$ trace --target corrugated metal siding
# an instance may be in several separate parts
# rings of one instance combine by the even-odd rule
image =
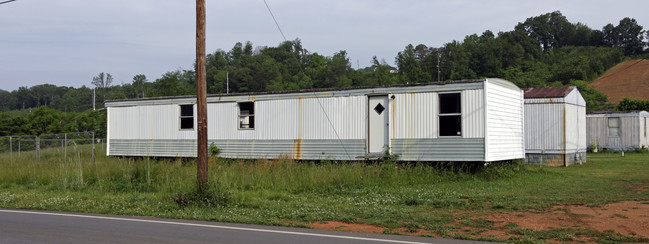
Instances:
[[[301,108],[301,132],[302,139],[309,140],[314,139],[337,140],[338,136],[342,139],[365,139],[367,120],[367,96],[352,96],[350,97],[342,97],[320,98],[319,101],[313,98],[309,99],[302,99]],[[330,120],[333,126],[329,124]],[[270,138],[261,138],[265,140]]]
[[[566,133],[566,151],[571,151],[576,150],[583,153],[586,149],[586,134],[585,127],[586,127],[585,120],[586,122],[585,113],[585,107],[571,104],[566,104]]]
[[[587,116],[587,141],[588,145],[592,144],[599,148],[606,146],[606,141],[607,126],[605,117],[595,117]]]
[[[640,147],[639,142],[639,117],[621,117],[620,120],[621,124],[620,126],[621,134],[619,138],[620,140],[620,145],[624,147]]]
[[[524,158],[524,151],[525,145],[523,131],[523,94],[521,90],[514,85],[505,81],[497,79],[488,79],[485,89],[486,89],[487,113],[486,129],[487,156],[486,161],[494,161],[516,159]]]
[[[484,138],[427,138],[423,139],[392,139],[392,153],[399,155],[399,160],[412,161],[484,161]]]
[[[579,123],[578,128],[579,126],[579,137],[578,150],[583,150],[581,151],[585,152],[588,146],[587,135],[587,124],[586,111],[586,107],[579,106],[578,109]]]
[[[111,145],[108,152],[108,155],[130,156],[141,156],[164,157],[196,157],[197,151],[197,143],[195,138],[194,140],[188,139],[147,139],[149,140],[141,139],[111,139],[110,143]]]
[[[565,98],[561,98],[526,98],[524,102],[526,104],[545,104],[552,103],[561,104],[565,103]]]
[[[391,138],[397,139],[418,138],[438,138],[438,112],[439,108],[438,93],[406,93],[404,94],[395,94],[395,99],[391,100],[391,104],[394,108],[391,113],[393,120],[391,127],[392,134]],[[484,138],[484,101],[482,89],[462,90],[462,138]]]
[[[228,139],[235,140],[239,139],[248,140],[319,139],[329,140],[334,139],[365,139],[365,110],[367,106],[365,96],[356,96],[352,97],[339,97],[319,98],[319,103],[316,98],[304,99],[282,100],[255,101],[255,129],[238,129],[238,121],[239,109],[236,102],[218,103],[208,103],[208,128],[209,138],[217,140]],[[333,125],[333,129],[329,123],[329,119]],[[320,102],[324,110],[320,107]]]
[[[256,138],[257,130],[238,129],[238,123],[239,109],[236,102],[229,102],[227,103],[208,103],[208,139],[236,139],[251,140]],[[259,119],[257,114],[259,113],[258,104],[255,102],[255,127],[263,126],[258,121]]]
[[[525,132],[526,150],[535,152],[545,150],[550,150],[554,151],[559,150],[563,150],[564,146],[564,133],[565,129],[564,125],[565,121],[564,114],[564,104],[556,103],[551,104],[525,104]]]
[[[395,94],[395,98],[391,102],[392,109],[391,114],[393,121],[391,125],[392,134],[391,138],[395,139],[412,138],[437,138],[437,109],[438,111],[437,93],[406,93],[404,94]]]
[[[587,116],[587,140],[589,144],[592,143],[599,148],[622,149],[629,149],[641,147],[639,144],[639,116],[629,116],[617,117],[614,115],[607,115],[605,116]],[[608,118],[620,118],[620,136],[608,136]]]
[[[208,143],[213,143],[221,149],[220,157],[231,158],[276,158],[284,156],[290,158],[312,160],[356,160],[356,157],[365,155],[364,140],[359,140],[244,140],[209,140]],[[151,140],[113,139],[108,155],[137,156],[176,157],[196,157],[196,140],[165,140],[161,139]]]
[[[195,130],[180,130],[179,121],[179,105],[158,105],[154,106],[117,107],[110,108],[111,118],[108,122],[110,129],[110,134],[107,136],[112,139],[191,139],[196,138],[196,134]],[[196,128],[196,120],[194,120],[194,128]],[[194,114],[196,114],[195,107],[194,105]]]
[[[640,133],[641,137],[640,142],[640,146],[644,145],[646,149],[648,146],[649,148],[649,117],[640,117],[640,129],[641,127]]]
[[[573,89],[566,97],[565,99],[566,103],[583,107],[587,106],[585,100],[581,94],[578,90],[579,89]]]
[[[221,157],[232,158],[270,158],[287,157],[296,159],[311,160],[357,160],[357,157],[365,155],[365,141],[362,139],[354,140],[210,140],[210,143],[214,142],[216,146],[222,149]]]
[[[463,138],[484,138],[484,126],[485,128],[484,119],[484,93],[483,89],[477,89],[475,90],[468,90],[462,91],[462,122]]]

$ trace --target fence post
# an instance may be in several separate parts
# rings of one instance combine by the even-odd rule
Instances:
[[[10,135],[9,139],[10,137],[10,162],[13,162],[13,158],[12,147],[12,138]]]
[[[20,158],[21,150],[21,142],[19,139],[18,146],[18,155]]]
[[[36,151],[37,161],[40,161],[40,137],[38,136],[36,136]]]
[[[92,162],[94,165],[95,161],[95,136],[94,132],[95,131],[91,132],[92,136]]]
[[[64,162],[67,162],[67,133],[64,133]]]

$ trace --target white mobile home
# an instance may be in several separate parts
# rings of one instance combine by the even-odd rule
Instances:
[[[235,158],[269,158],[286,157],[311,160],[356,160],[386,153],[398,155],[400,160],[413,161],[498,161],[524,158],[523,119],[523,95],[521,90],[511,82],[499,78],[461,81],[359,88],[325,89],[302,91],[211,95],[207,97],[208,121],[208,141],[221,149],[220,157]],[[196,96],[177,97],[153,98],[107,101],[106,105],[108,112],[108,156],[196,157]]]
[[[525,108],[525,137],[526,159],[527,163],[553,166],[566,166],[586,161],[586,102],[575,86],[565,87],[524,88]]]
[[[628,112],[612,111],[594,111],[587,114],[587,126],[588,130],[587,141],[595,147],[599,149],[605,149],[617,151],[628,150],[632,150],[649,147],[649,121],[649,113],[646,111],[632,111]]]

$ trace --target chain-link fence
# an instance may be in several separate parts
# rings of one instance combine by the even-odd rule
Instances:
[[[67,161],[68,157],[75,156],[73,157],[89,156],[94,163],[96,155],[105,155],[106,147],[106,140],[102,138],[94,138],[94,132],[82,132],[78,133],[47,134],[38,136],[34,135],[8,136],[4,136],[0,137],[0,153],[1,157],[12,161],[19,160],[35,160],[39,161],[43,158],[60,158]]]

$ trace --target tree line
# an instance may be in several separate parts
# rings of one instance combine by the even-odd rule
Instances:
[[[251,42],[236,43],[228,52],[220,49],[206,55],[206,63],[208,94],[272,91],[361,86],[368,86],[498,77],[512,81],[520,87],[535,87],[569,85],[577,86],[586,100],[589,109],[613,108],[604,95],[587,85],[613,66],[626,58],[647,56],[649,35],[633,18],[623,18],[617,25],[609,24],[599,29],[592,29],[581,23],[571,23],[558,11],[529,18],[517,24],[512,31],[494,33],[488,30],[480,34],[467,35],[462,41],[453,40],[439,47],[430,47],[424,44],[409,44],[397,54],[392,65],[374,57],[371,66],[361,69],[353,69],[346,51],[341,50],[328,57],[305,49],[299,39],[283,42],[275,47],[254,47]],[[186,95],[193,95],[196,91],[196,76],[194,70],[179,69],[164,73],[161,77],[150,83],[144,75],[135,75],[131,83],[114,85],[110,73],[101,73],[94,77],[90,83],[94,88],[98,108],[102,108],[105,100],[118,99]],[[78,88],[57,86],[45,84],[8,92],[0,90],[0,111],[21,110],[43,106],[65,112],[81,113],[93,107],[93,89],[85,86]]]

